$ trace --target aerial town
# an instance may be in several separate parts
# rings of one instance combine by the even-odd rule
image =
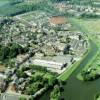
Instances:
[[[7,57],[1,57],[2,60],[6,60],[8,61],[1,61],[1,65],[4,66],[6,66],[6,70],[1,73],[2,82],[0,83],[1,85],[1,92],[8,91],[8,92],[11,91],[13,92],[27,94],[25,91],[25,88],[27,84],[36,73],[37,78],[38,77],[37,72],[33,72],[35,71],[32,69],[36,69],[34,70],[39,71],[38,69],[33,68],[30,67],[33,66],[40,66],[47,69],[48,73],[47,74],[53,73],[57,74],[61,74],[65,69],[70,67],[70,65],[79,60],[83,55],[86,51],[87,43],[85,38],[83,37],[81,32],[75,31],[70,31],[71,26],[72,27],[70,23],[66,21],[63,17],[60,16],[58,17],[55,16],[53,17],[48,18],[48,22],[42,24],[38,24],[33,21],[32,23],[31,21],[32,26],[27,23],[22,23],[18,18],[14,19],[8,18],[1,18],[1,31],[2,33],[0,37],[1,38],[1,42],[0,44],[1,46],[2,44],[7,51],[7,47],[11,48],[17,52],[17,48],[18,50],[18,54],[11,54],[12,57],[6,58]],[[39,72],[39,74],[43,74],[43,72]],[[37,90],[33,92],[37,92],[41,90]],[[2,34],[6,32],[9,34]],[[11,52],[9,49],[7,52],[8,54],[8,51]],[[4,52],[5,49],[3,49],[3,52]],[[3,53],[1,55],[3,56]],[[54,76],[50,75],[52,76],[51,78]],[[42,86],[41,86],[41,87],[45,88]],[[12,53],[14,52],[13,50]],[[8,83],[9,81],[9,85]]]
[[[68,100],[84,100],[99,100],[100,98],[100,88],[98,89],[98,84],[96,87],[93,83],[93,89],[90,83],[94,82],[99,81],[100,75],[100,63],[99,52],[100,40],[99,42],[100,36],[100,28],[99,26],[100,22],[99,17],[100,19],[100,9],[93,5],[98,5],[99,1],[87,2],[91,5],[84,6],[85,2],[81,2],[79,3],[74,0],[71,2],[68,0],[54,0],[56,1],[48,0],[36,0],[38,1],[32,0],[5,0],[5,2],[1,0],[0,11],[0,100]],[[93,92],[87,93],[87,89],[95,90]],[[97,89],[99,92],[94,93]]]

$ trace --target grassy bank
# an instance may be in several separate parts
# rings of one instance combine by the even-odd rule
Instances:
[[[97,51],[95,55],[92,59],[91,57],[91,62],[90,60],[87,64],[82,70],[88,69],[93,63],[93,62],[97,57],[98,53],[99,54],[99,50],[98,52]],[[82,78],[81,72],[77,75],[77,79],[78,79],[83,81],[83,76]]]
[[[64,81],[68,79],[68,78],[72,73],[78,66],[80,62],[79,60],[78,62],[76,62],[72,65],[68,66],[68,68],[66,68],[66,70],[57,78],[60,80]]]

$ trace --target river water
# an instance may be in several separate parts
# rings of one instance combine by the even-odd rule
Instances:
[[[90,40],[90,44],[92,49],[91,49],[89,53],[77,68],[71,75],[68,80],[66,80],[67,82],[65,83],[67,83],[64,87],[63,85],[64,91],[65,92],[62,92],[61,98],[62,96],[63,100],[94,100],[94,95],[98,92],[100,92],[100,79],[96,80],[92,82],[85,82],[79,81],[76,77],[78,73],[82,70],[84,66],[88,63],[98,50],[98,49],[94,42]],[[49,100],[49,96],[47,95],[49,95],[49,91],[48,91],[39,99],[42,100]]]

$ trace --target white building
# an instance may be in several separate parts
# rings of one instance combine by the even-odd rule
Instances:
[[[55,69],[59,69],[60,70],[67,64],[55,62],[53,61],[49,61],[37,59],[35,59],[34,61],[33,59],[33,64],[36,65],[42,66],[48,68]]]

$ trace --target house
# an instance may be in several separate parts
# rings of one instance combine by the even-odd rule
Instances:
[[[45,54],[44,55],[50,56],[54,56],[56,52],[54,48],[52,47],[54,46],[44,45],[41,50],[43,50],[41,51]]]
[[[55,46],[58,50],[63,52],[67,45],[65,44],[67,43],[63,43],[57,42],[54,44]]]
[[[28,57],[28,54],[20,55],[22,54],[18,55],[16,59],[18,62],[22,62],[24,59]]]
[[[79,40],[79,36],[77,35],[70,35],[69,38]]]
[[[25,71],[24,73],[28,76],[32,77],[30,76],[32,76],[32,72],[30,71]]]
[[[35,54],[35,58],[40,58],[44,57],[44,54],[40,52],[36,52]]]
[[[7,77],[5,74],[1,73],[0,74],[0,78],[4,79],[8,78]]]
[[[70,55],[62,55],[54,56],[52,59],[52,60],[57,62],[67,64],[65,65],[70,65],[73,61],[73,56],[69,54]]]
[[[74,39],[72,39],[70,44],[71,46],[71,48],[70,49],[75,51],[76,50],[77,50],[79,42],[78,40]]]
[[[3,99],[0,99],[1,100],[18,100],[19,99],[19,95],[11,94],[9,94],[5,93],[7,94],[2,94],[1,97]]]
[[[5,92],[6,88],[7,85],[5,80],[1,78],[0,79],[0,93]]]

